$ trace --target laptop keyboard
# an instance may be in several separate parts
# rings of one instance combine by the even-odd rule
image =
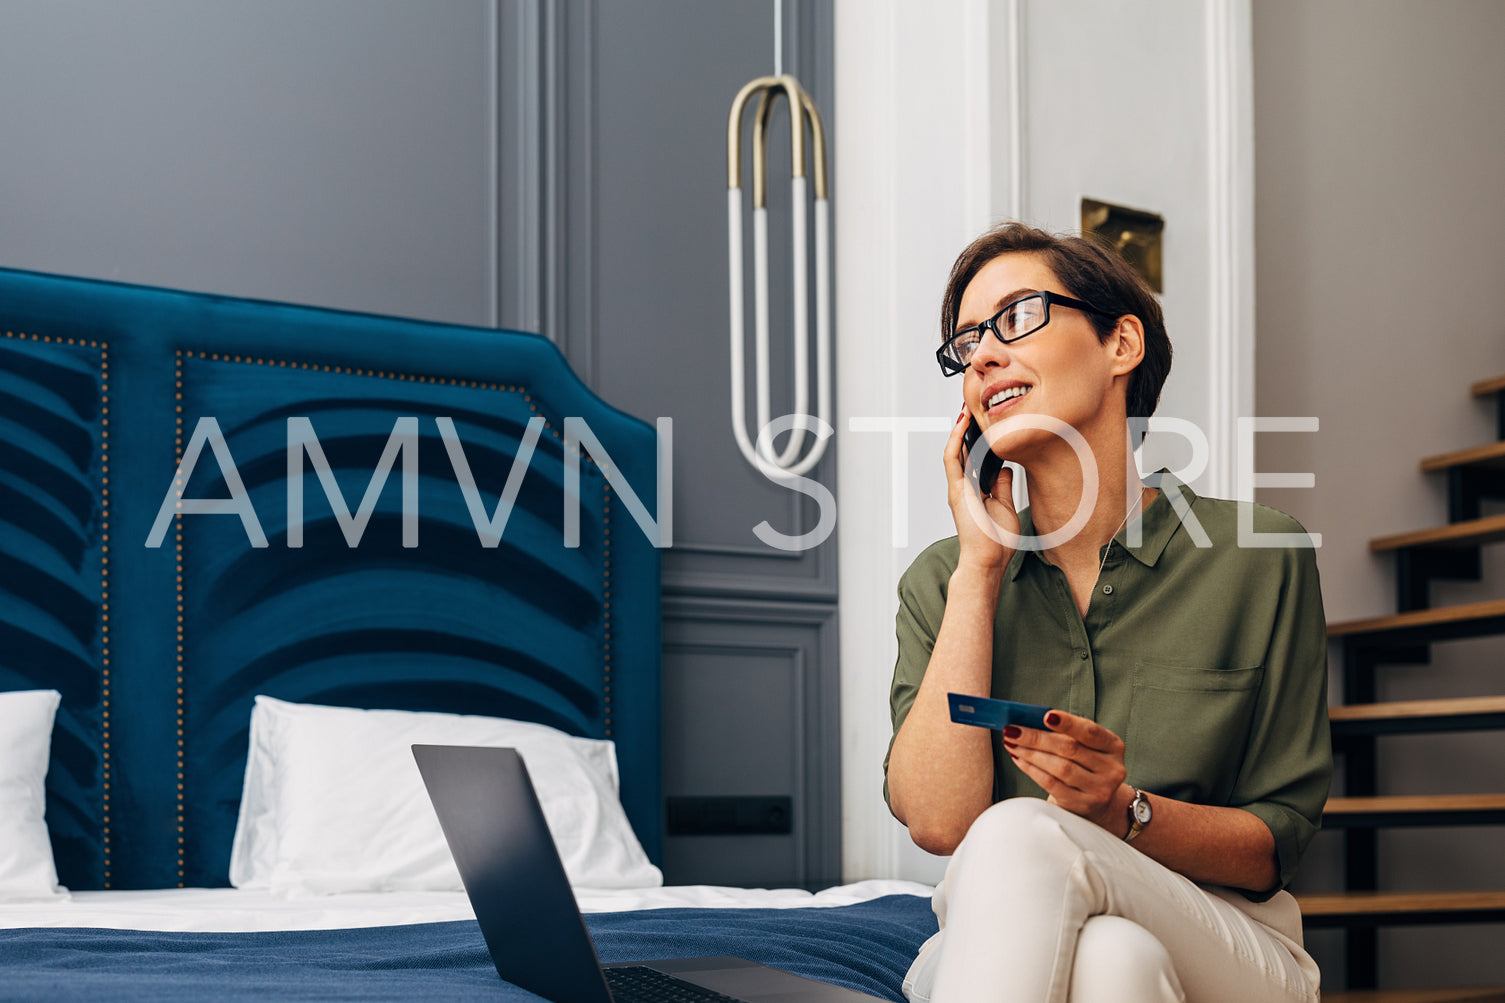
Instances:
[[[737,999],[687,982],[653,969],[641,966],[603,968],[614,1001],[618,1003],[693,1003],[697,1001],[731,1001],[738,1003]]]

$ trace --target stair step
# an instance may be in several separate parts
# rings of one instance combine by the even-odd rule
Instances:
[[[1373,639],[1396,645],[1411,644],[1424,644],[1428,642],[1505,633],[1505,598],[1462,605],[1430,609],[1328,624],[1328,636],[1332,638],[1369,636]]]
[[[1471,385],[1470,390],[1472,396],[1481,397],[1500,392],[1505,390],[1505,374],[1494,378],[1477,381]]]
[[[1502,441],[1429,457],[1421,461],[1421,470],[1425,472],[1433,472],[1462,467],[1499,470],[1505,469],[1505,441]]]
[[[1310,928],[1505,921],[1505,891],[1466,891],[1462,892],[1352,892],[1303,895],[1297,896],[1306,926]]]
[[[1505,541],[1505,514],[1502,514],[1433,528],[1372,539],[1369,544],[1370,552],[1378,553],[1418,547],[1467,548]]]
[[[1436,989],[1359,990],[1340,992],[1322,992],[1321,997],[1323,1003],[1502,1003],[1505,999],[1505,987],[1478,986]]]
[[[1365,797],[1330,797],[1324,809],[1323,825],[1329,828],[1351,828],[1385,826],[1497,824],[1505,821],[1505,794],[1486,793],[1454,795],[1397,795]]]
[[[1480,696],[1463,698],[1437,699],[1331,706],[1329,712],[1333,738],[1339,740],[1353,735],[1394,734],[1475,730],[1505,727],[1505,696]]]

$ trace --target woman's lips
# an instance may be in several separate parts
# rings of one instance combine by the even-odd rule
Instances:
[[[1032,392],[1033,386],[1023,385],[1024,393],[1017,393],[986,409],[986,413],[990,416],[1000,415],[1007,410],[1017,404]],[[995,391],[990,397],[996,397],[1000,391]],[[1008,390],[1016,389],[1013,387],[1003,389]]]

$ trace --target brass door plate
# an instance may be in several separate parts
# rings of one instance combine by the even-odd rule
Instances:
[[[1123,257],[1149,284],[1156,293],[1163,293],[1162,252],[1164,218],[1154,213],[1111,204],[1084,197],[1081,201],[1081,228],[1083,233],[1097,233],[1119,252]]]

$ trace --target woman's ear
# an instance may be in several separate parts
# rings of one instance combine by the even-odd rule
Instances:
[[[1108,346],[1112,351],[1112,371],[1114,375],[1124,375],[1136,368],[1145,356],[1145,339],[1143,325],[1137,316],[1130,314],[1119,319],[1108,341]]]

